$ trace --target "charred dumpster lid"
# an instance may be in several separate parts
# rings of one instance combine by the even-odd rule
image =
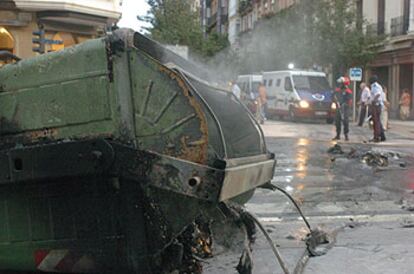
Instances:
[[[204,78],[208,77],[208,73],[202,68],[193,63],[186,60],[162,46],[156,42],[138,33],[134,33],[132,42],[133,46],[149,55],[163,64],[173,69],[180,74],[189,86],[194,95],[198,98],[208,122],[209,142],[210,147],[217,158],[228,159],[243,158],[267,154],[263,134],[260,127],[250,113],[240,101],[230,92],[221,89],[210,84],[205,80],[201,80],[201,74]]]
[[[222,158],[236,158],[252,156],[266,153],[265,145],[260,127],[236,97],[231,93],[209,85],[193,78],[187,77],[187,79],[194,89],[195,92],[204,100],[206,104],[211,110],[210,116],[208,119],[209,123],[215,123],[217,130],[209,130],[210,139],[221,137],[223,148]],[[213,136],[218,133],[221,136]]]
[[[129,54],[133,52],[151,59],[161,74],[166,72],[179,81],[178,87],[182,89],[189,102],[188,112],[194,110],[203,122],[202,127],[196,126],[184,134],[203,135],[202,152],[208,155],[208,161],[197,162],[185,156],[170,155],[163,150],[152,150],[147,147],[140,147],[129,144],[95,136],[86,140],[60,140],[56,142],[33,144],[26,146],[0,150],[0,173],[7,176],[0,176],[0,184],[7,183],[48,180],[58,178],[90,176],[97,174],[104,174],[122,177],[149,183],[151,186],[210,201],[224,201],[250,191],[272,179],[274,171],[274,155],[267,153],[261,128],[241,103],[229,92],[219,89],[200,79],[198,67],[175,55],[149,39],[133,32],[120,30],[105,38],[90,41],[63,52],[40,56],[36,59],[23,61],[19,64],[3,68],[0,76],[9,80],[1,83],[5,91],[18,90],[26,87],[27,81],[13,81],[13,71],[24,68],[28,73],[33,66],[55,62],[53,66],[48,66],[48,79],[52,75],[57,81],[62,67],[75,63],[83,69],[89,65],[95,70],[97,65],[90,62],[79,62],[80,57],[98,59],[99,72],[109,81],[107,76],[109,65],[106,57],[113,57],[110,53]],[[30,84],[43,85],[37,74],[29,74],[32,78]],[[63,150],[65,155],[60,161],[56,160]],[[161,65],[166,63],[174,64],[174,68]],[[162,89],[173,89],[170,84]],[[176,139],[181,141],[181,135],[177,134]],[[190,149],[188,153],[200,152]],[[72,56],[72,51],[81,53]],[[178,112],[183,104],[178,104]],[[96,138],[103,139],[98,143]]]

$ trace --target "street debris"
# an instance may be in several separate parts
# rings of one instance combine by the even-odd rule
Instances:
[[[301,227],[301,228],[295,231],[290,233],[285,239],[300,241],[304,241],[306,243],[308,251],[310,256],[321,256],[327,253],[329,249],[329,245],[332,241],[330,234],[318,227],[316,229],[312,229],[309,233],[309,229],[305,227]]]
[[[370,167],[377,168],[376,171],[384,171],[386,167],[392,166],[392,168],[403,169],[407,168],[407,163],[404,161],[402,161],[403,156],[399,153],[394,152],[390,151],[370,150],[366,150],[356,147],[351,147],[347,153],[339,144],[335,144],[335,145],[329,148],[327,152],[336,156],[330,157],[330,161],[333,163],[337,162],[339,159],[344,160],[359,159],[363,163]]]
[[[399,201],[400,206],[401,204],[401,209],[412,212],[414,211],[414,203],[407,200],[403,198]]]
[[[344,154],[344,151],[343,151],[341,146],[339,144],[335,144],[335,145],[331,147],[328,149],[328,153],[333,154]]]
[[[404,228],[414,228],[414,221],[412,220],[405,219],[401,222],[401,226]]]
[[[350,151],[347,156],[348,159],[357,158],[358,156],[357,150],[355,148],[351,147]]]
[[[327,232],[326,232],[319,228],[315,228],[317,229],[312,229],[311,233],[308,234],[305,240],[310,255],[314,257],[319,256],[325,255],[327,252],[331,247],[331,243],[333,242]]]
[[[372,151],[367,151],[362,157],[361,161],[369,166],[373,167],[377,167],[377,166],[381,167],[385,167],[388,166],[388,157],[385,155],[381,153],[377,153]]]

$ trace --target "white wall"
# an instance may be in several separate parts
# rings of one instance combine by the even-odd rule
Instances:
[[[391,29],[391,22],[392,18],[403,16],[403,12],[404,6],[403,0],[386,0],[385,3],[385,23],[386,21],[385,31],[386,33],[390,33]]]
[[[390,34],[391,28],[391,22],[392,18],[403,16],[404,0],[385,0],[385,32]],[[377,23],[378,17],[378,0],[363,0],[363,13],[365,18],[369,24]]]
[[[228,35],[228,39],[231,45],[233,45],[236,41],[238,37],[240,30],[241,24],[241,20],[242,19],[233,17],[233,18],[230,22],[229,20]]]
[[[367,20],[369,24],[376,23],[377,23],[377,17],[378,5],[378,1],[376,0],[363,0],[363,14],[366,20]],[[396,0],[398,1],[400,0]]]
[[[409,32],[414,32],[414,0],[410,0],[410,7],[409,24]]]
[[[236,41],[238,34],[239,31],[236,24],[240,24],[240,19],[238,13],[238,0],[229,0],[228,17],[229,17],[228,34],[228,39],[231,45]]]
[[[238,0],[229,0],[229,15],[228,13],[229,18],[233,16],[237,15],[238,11]]]

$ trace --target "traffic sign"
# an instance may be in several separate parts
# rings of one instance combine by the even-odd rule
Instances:
[[[355,123],[356,119],[356,82],[358,81],[362,81],[362,68],[351,68],[349,72],[350,80],[353,81],[353,120]]]
[[[61,40],[57,40],[45,39],[42,41],[46,44],[52,44],[59,45],[63,44],[63,41]]]
[[[350,70],[349,77],[350,75],[350,80],[353,81],[362,81],[362,68],[351,68]]]

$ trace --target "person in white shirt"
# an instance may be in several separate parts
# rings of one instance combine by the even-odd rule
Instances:
[[[370,78],[371,90],[371,96],[370,103],[371,101],[372,120],[373,118],[374,137],[369,141],[378,142],[384,141],[386,140],[383,128],[381,122],[380,117],[382,109],[384,105],[383,98],[383,90],[381,86],[378,82],[378,79],[375,75]]]
[[[232,84],[233,84],[232,88],[232,92],[236,98],[240,100],[241,96],[241,90],[235,81],[233,81]]]
[[[360,85],[361,92],[360,103],[359,101],[360,106],[359,119],[358,126],[362,127],[367,113],[367,110],[371,94],[371,92],[369,88],[366,84],[367,83],[362,82]]]

